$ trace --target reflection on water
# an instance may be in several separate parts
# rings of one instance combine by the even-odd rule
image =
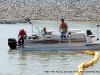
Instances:
[[[29,72],[33,73],[37,72],[38,75],[38,73],[42,74],[41,73],[45,75],[48,74],[43,71],[76,71],[77,69],[78,64],[84,61],[86,61],[85,57],[90,55],[88,55],[81,57],[81,53],[80,55],[77,51],[59,51],[61,52],[55,51],[18,51],[16,52],[15,50],[13,51],[14,50],[7,52],[9,53],[14,53],[15,55],[18,54],[18,57],[17,64],[15,65],[19,66],[20,72],[26,71],[24,73],[26,75],[29,73],[27,71],[31,71]],[[77,63],[78,59],[81,59],[82,57],[82,60],[78,62]],[[75,74],[73,73],[69,74],[71,75]],[[92,58],[91,56],[87,59]],[[61,75],[62,75],[62,74],[58,73]],[[53,74],[55,74],[54,72]],[[15,73],[16,75],[16,72]],[[65,75],[66,73],[64,74]]]
[[[78,53],[77,51],[24,51],[10,50],[7,43],[8,38],[13,37],[17,39],[17,35],[20,28],[25,28],[25,29],[30,35],[31,31],[31,25],[27,24],[10,24],[12,25],[1,24],[0,27],[0,32],[3,32],[1,33],[0,42],[0,62],[0,75],[34,75],[32,74],[39,75],[70,75],[74,75],[74,73],[73,71],[77,71],[77,66],[81,63],[85,61],[90,60],[93,56],[85,54]],[[72,21],[68,21],[68,25],[70,29],[73,28],[81,29],[85,31],[88,29],[91,29],[94,35],[95,33],[97,37],[97,29],[96,25],[99,24],[100,24],[100,22],[92,22],[78,21],[80,22]],[[39,29],[43,29],[41,28],[45,26],[48,28],[46,29],[52,29],[56,30],[60,29],[58,27],[60,22],[58,21],[33,21],[35,26],[39,27]],[[84,70],[88,71],[92,70],[96,71],[100,70],[99,63],[100,65],[100,61],[98,61],[97,64],[94,65]],[[90,75],[99,75],[99,73],[89,73],[87,74]],[[51,71],[60,71],[58,72],[52,73]],[[67,71],[72,71],[68,73]],[[100,55],[100,51],[96,51],[99,52]],[[87,73],[83,74],[86,75]],[[35,28],[34,31],[36,31]],[[48,74],[47,72],[48,70]],[[61,71],[63,72],[60,72]],[[64,73],[65,72],[67,73]]]
[[[36,71],[36,74],[41,74],[45,75],[49,74],[47,72],[48,70],[50,75],[54,75],[56,74],[63,75],[61,74],[65,75],[70,73],[70,75],[74,75],[74,71],[77,71],[77,66],[81,63],[85,61],[90,60],[93,56],[85,54],[82,54],[77,51],[21,51],[11,50],[7,53],[12,54],[10,53],[14,54],[18,54],[19,55],[18,59],[18,63],[17,66],[19,66],[20,72],[24,72],[22,73],[26,75],[29,73],[26,71],[30,71],[30,73],[35,73]],[[98,68],[97,70],[95,69],[94,68],[96,64],[93,67],[92,65],[93,71],[98,71]],[[91,68],[89,69],[85,69],[88,71],[92,70]],[[65,72],[66,70],[66,73],[60,73],[60,70],[61,72]],[[53,71],[55,72],[55,73],[50,72]],[[59,73],[56,73],[57,72],[55,71],[59,72]],[[31,70],[33,69],[34,71]],[[16,75],[16,72],[15,73]]]

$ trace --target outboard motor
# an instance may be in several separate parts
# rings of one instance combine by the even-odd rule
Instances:
[[[17,45],[17,42],[15,38],[9,38],[8,40],[8,44],[11,49],[16,49]]]

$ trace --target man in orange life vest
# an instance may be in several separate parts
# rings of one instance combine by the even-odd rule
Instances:
[[[59,29],[60,32],[61,30],[61,38],[66,38],[66,34],[67,34],[68,27],[67,23],[64,22],[64,19],[61,19],[61,23]]]
[[[27,35],[25,30],[24,32],[24,29],[20,29],[18,36],[18,45],[20,46],[21,45],[20,40],[22,40],[22,46],[24,44],[24,40]]]

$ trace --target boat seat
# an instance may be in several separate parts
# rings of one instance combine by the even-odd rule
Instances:
[[[37,34],[34,34],[30,36],[27,36],[28,39],[36,39],[37,38]]]
[[[96,36],[92,34],[91,30],[87,30],[86,34],[87,32],[87,37],[89,37],[90,42],[94,41],[91,39],[95,37]]]

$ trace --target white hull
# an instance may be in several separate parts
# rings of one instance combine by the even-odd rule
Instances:
[[[100,48],[100,44],[99,40],[96,40],[91,37],[90,36],[88,41],[87,39],[88,39],[85,33],[79,29],[75,29],[67,31],[71,33],[72,34],[65,35],[68,37],[65,39],[61,39],[60,36],[61,36],[60,33],[58,33],[54,31],[51,32],[53,33],[51,38],[44,37],[43,35],[37,35],[27,36],[27,39],[25,39],[24,44],[24,46],[17,47],[17,50],[26,50],[41,51],[56,51],[60,50],[62,51],[77,50],[88,50],[86,49],[93,50],[99,50]]]
[[[73,46],[59,45],[44,45],[38,46],[40,45],[36,46],[37,45],[33,46],[34,45],[30,46],[18,47],[17,46],[17,50],[26,50],[30,51],[28,50],[37,51],[60,51],[58,50],[63,51],[69,51],[82,50],[100,50],[100,44],[97,45],[93,44],[94,45],[86,46]]]
[[[77,41],[73,40],[75,41],[71,40],[69,42],[69,39],[62,40],[61,39],[59,43],[59,40],[55,39],[57,40],[47,39],[49,40],[25,40],[25,46],[23,47],[18,47],[17,50],[26,50],[41,51],[56,51],[60,50],[63,51],[78,50],[88,50],[86,49],[93,50],[99,50],[100,48],[100,42],[99,41],[95,41],[88,43],[85,41],[78,41],[80,40]]]

